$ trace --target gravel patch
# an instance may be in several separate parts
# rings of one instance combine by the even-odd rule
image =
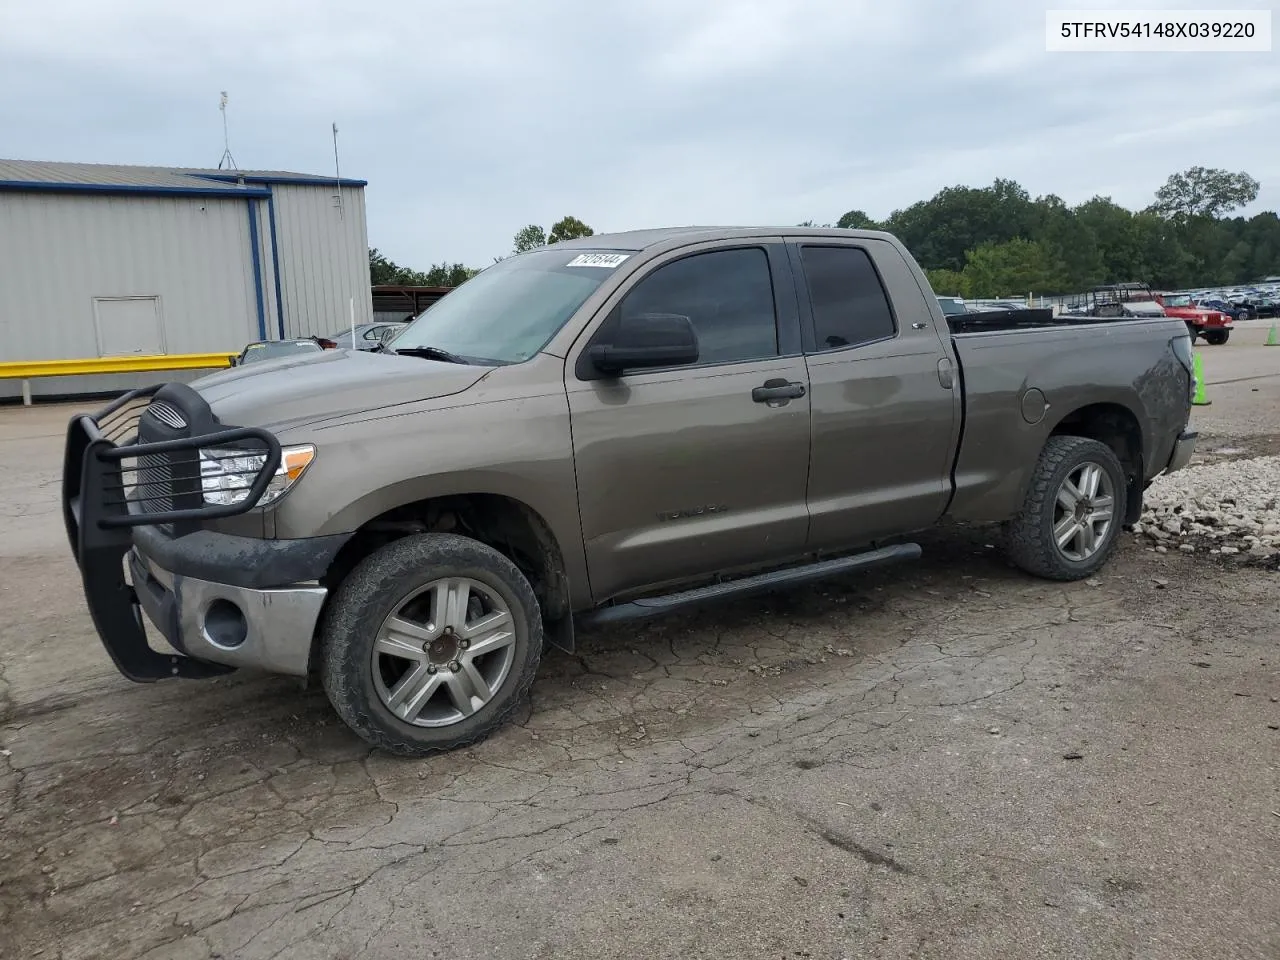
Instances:
[[[1218,556],[1268,562],[1280,556],[1280,455],[1193,465],[1171,475],[1158,478],[1146,492],[1144,514],[1134,533],[1151,541],[1157,552],[1207,553]]]

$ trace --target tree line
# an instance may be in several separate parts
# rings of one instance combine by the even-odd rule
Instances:
[[[843,229],[883,229],[899,237],[927,272],[936,293],[969,297],[995,297],[1025,294],[1048,295],[1079,292],[1104,283],[1143,281],[1164,289],[1240,284],[1280,273],[1280,218],[1273,210],[1246,218],[1229,214],[1255,200],[1261,185],[1247,173],[1195,167],[1169,177],[1149,206],[1135,212],[1099,195],[1072,207],[1053,194],[1033,198],[1018,182],[998,178],[988,187],[953,186],[877,221],[859,209],[845,212],[833,225]],[[435,265],[424,274],[398,267],[374,250],[369,251],[372,282],[454,286],[478,272],[459,263]],[[566,216],[547,230],[536,224],[523,227],[512,240],[513,254],[574,237],[593,236],[593,230],[576,217]]]
[[[458,286],[480,271],[460,263],[443,263],[434,265],[424,273],[397,265],[375,248],[369,250],[371,284],[378,285],[435,286]],[[512,242],[512,253],[516,254],[565,240],[595,235],[593,229],[578,218],[570,215],[558,221],[548,230],[536,224],[527,225],[516,233]],[[495,262],[504,258],[498,257]]]

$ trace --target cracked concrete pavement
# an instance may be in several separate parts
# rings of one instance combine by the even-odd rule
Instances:
[[[1202,558],[1151,554],[1133,537],[1096,581],[1063,585],[1032,580],[1006,567],[983,530],[955,530],[927,539],[924,562],[583,637],[579,657],[550,653],[519,721],[477,747],[419,762],[372,753],[334,718],[321,694],[287,679],[238,675],[214,681],[134,686],[115,674],[91,629],[65,545],[55,495],[65,408],[0,411],[0,483],[6,514],[0,580],[0,957],[116,960],[637,957],[994,958],[1277,958],[1280,950],[1280,575],[1260,570],[1226,570]]]

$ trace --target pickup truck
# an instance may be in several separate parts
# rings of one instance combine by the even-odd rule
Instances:
[[[1181,320],[1052,318],[1046,310],[945,318],[923,272],[898,240],[882,232],[800,228],[678,228],[600,235],[556,244],[502,260],[444,297],[376,353],[340,349],[232,368],[197,380],[134,390],[68,426],[62,495],[67,530],[96,630],[119,670],[133,681],[208,677],[242,667],[319,679],[337,713],[362,738],[388,751],[417,756],[478,741],[507,720],[530,686],[546,645],[573,651],[575,624],[616,625],[714,600],[912,559],[922,552],[909,536],[945,519],[1001,525],[1009,558],[1030,575],[1064,581],[1090,577],[1108,558],[1154,477],[1186,465],[1196,440],[1188,426],[1193,387],[1191,343]],[[151,647],[143,613],[170,649]]]

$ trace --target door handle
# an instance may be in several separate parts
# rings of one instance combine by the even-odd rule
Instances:
[[[804,396],[806,392],[804,384],[797,382],[790,382],[779,378],[766,381],[763,385],[753,388],[752,393],[752,401],[759,403],[770,403],[800,398]]]

